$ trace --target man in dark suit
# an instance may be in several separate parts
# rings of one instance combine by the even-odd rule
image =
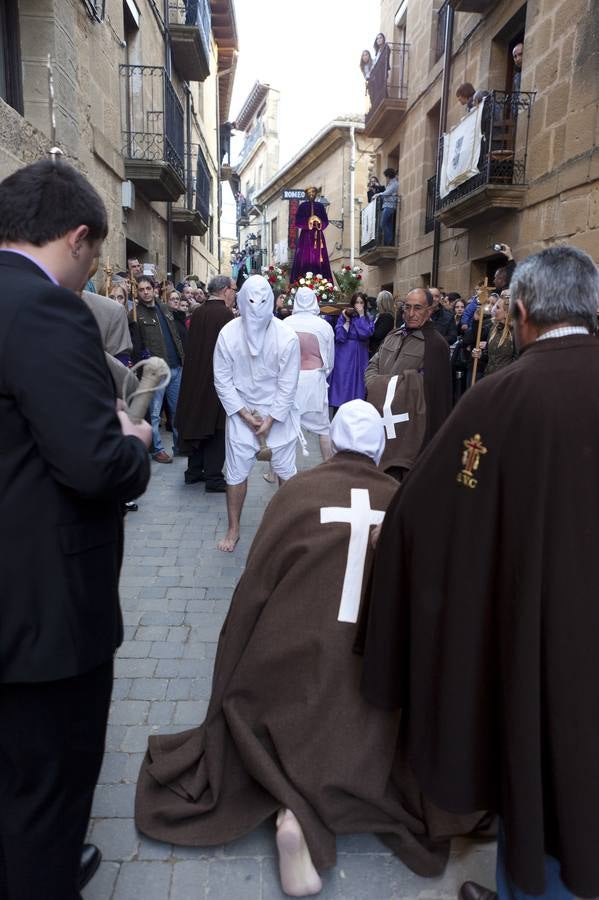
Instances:
[[[66,164],[46,160],[20,170],[0,184],[0,898],[12,900],[79,900],[81,851],[102,756],[112,681],[112,657],[123,635],[118,598],[118,578],[122,554],[122,504],[144,492],[149,478],[149,425],[134,425],[123,412],[117,412],[115,395],[94,317],[75,291],[81,290],[107,231],[106,213],[100,197],[84,178]]]

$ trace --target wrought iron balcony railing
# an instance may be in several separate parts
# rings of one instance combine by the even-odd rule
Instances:
[[[212,177],[200,143],[185,144],[185,194],[172,209],[173,225],[178,233],[186,235],[202,235],[206,233],[210,224],[212,189]]]
[[[122,151],[125,161],[164,164],[171,170],[181,187],[176,196],[183,193],[185,175],[184,162],[184,113],[182,105],[163,66],[121,65],[121,105]],[[149,193],[150,199],[176,199],[176,197],[152,197]]]
[[[439,182],[436,189],[436,213],[441,212],[485,187],[495,185],[507,188],[526,185],[526,173],[529,125],[535,93],[493,91],[486,98],[481,124],[482,138],[477,174],[464,181],[442,198],[439,193]],[[443,138],[440,147],[440,159],[443,160]]]
[[[409,44],[387,43],[374,64],[367,83],[367,94],[369,102],[369,108],[365,118],[365,130],[368,135],[377,136],[384,136],[398,124],[398,117],[407,108],[408,88],[408,76]]]
[[[262,136],[265,136],[265,126],[263,120],[259,119],[250,132],[246,135],[243,146],[242,146],[236,166],[238,167],[246,161],[251,152]]]
[[[169,0],[169,27],[171,34],[171,42],[176,66],[181,76],[188,81],[203,80],[209,75],[212,25],[210,4],[209,0]]]
[[[400,213],[401,199],[397,196],[395,207],[384,207],[380,195],[375,195],[370,203],[361,210],[360,219],[360,253],[363,258],[369,254],[376,258],[393,255],[399,244],[400,236]]]

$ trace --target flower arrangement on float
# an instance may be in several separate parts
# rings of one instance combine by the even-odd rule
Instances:
[[[272,265],[268,266],[263,266],[261,270],[263,275],[269,283],[276,296],[282,293],[287,293],[289,290],[289,281],[286,266],[281,266]]]
[[[333,273],[339,287],[340,292],[346,297],[350,297],[361,287],[362,277],[362,268],[358,266],[345,265],[338,271]]]
[[[315,275],[311,272],[308,272],[291,284],[290,293],[292,300],[300,287],[307,287],[314,291],[319,304],[329,304],[338,302],[340,299],[340,291],[333,283],[320,274]]]

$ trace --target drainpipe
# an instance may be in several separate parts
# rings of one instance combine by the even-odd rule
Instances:
[[[350,207],[350,264],[353,267],[355,263],[355,184],[356,152],[355,125],[350,125],[350,132],[351,149],[350,160],[350,195],[349,199]]]
[[[191,92],[188,84],[185,82],[184,87],[186,99],[186,193],[188,208],[192,210],[193,204],[193,194],[192,185],[193,181],[192,170],[192,134],[191,111]],[[192,239],[191,235],[187,235],[186,242],[186,273],[192,273]]]
[[[222,199],[221,166],[220,118],[220,98],[219,94],[220,84],[220,78],[230,73],[234,70],[235,66],[231,66],[227,69],[216,73],[215,83],[216,87],[216,133],[217,157],[216,161],[217,167],[217,200],[218,206],[216,220],[217,218],[217,249],[218,273],[221,274],[221,221]],[[234,51],[234,57],[237,57],[237,51]],[[237,229],[238,234],[239,236],[239,229]]]
[[[454,16],[453,7],[448,3],[446,11],[444,61],[443,80],[440,114],[440,121],[437,150],[436,171],[436,193],[439,189],[442,160],[440,154],[441,135],[446,131],[451,71]],[[441,225],[440,221],[435,217],[433,237],[433,248],[431,268],[431,284],[437,287],[439,268]]]
[[[172,274],[173,268],[172,264],[173,246],[172,204],[169,200],[166,205],[166,270],[165,274],[167,278]],[[171,77],[172,68],[171,59],[171,39],[169,25],[169,0],[164,0],[163,10],[165,29],[164,33],[165,47],[165,66],[167,77]],[[166,117],[166,101],[164,107],[164,112]],[[165,102],[166,100],[166,85],[165,87]],[[166,129],[166,120],[163,127]]]

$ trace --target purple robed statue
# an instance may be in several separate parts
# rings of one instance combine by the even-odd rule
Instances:
[[[333,281],[324,234],[324,231],[328,225],[328,219],[324,205],[316,201],[317,189],[309,186],[306,191],[308,199],[300,204],[297,210],[295,221],[295,225],[302,229],[298,240],[290,278],[293,283],[308,272],[315,274],[320,274],[329,281]]]

